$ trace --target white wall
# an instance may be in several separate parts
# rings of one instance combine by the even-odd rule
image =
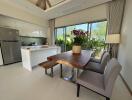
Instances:
[[[124,78],[130,87],[132,91],[132,12],[131,14],[132,10],[132,0],[126,0],[125,14],[124,15],[123,24],[121,34],[122,34],[121,37],[121,42],[119,50],[119,54],[118,59],[121,64],[123,68],[121,73]]]
[[[9,17],[0,15],[0,27],[7,27],[19,30],[19,34],[22,36],[26,36],[37,37],[47,37],[47,27],[42,26],[38,25],[23,21]]]
[[[82,10],[82,11],[71,14],[61,17],[56,18],[55,25],[55,27],[65,26],[69,25],[78,24],[86,22],[94,21],[108,18],[106,16],[106,4],[102,4],[104,5],[100,5],[95,7],[89,8],[85,10]]]

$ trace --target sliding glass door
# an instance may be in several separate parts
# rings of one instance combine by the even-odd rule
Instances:
[[[55,29],[55,42],[57,43],[54,43],[58,45],[58,43],[60,47],[61,45],[61,51],[64,52],[65,50],[65,28],[59,28]]]
[[[71,32],[72,31],[75,29],[75,25],[71,26],[69,26],[65,27],[66,31],[66,42],[65,40],[66,44],[66,51],[68,51],[72,49],[72,44],[73,40]]]
[[[56,44],[61,46],[62,48],[62,52],[71,50],[72,48],[73,38],[71,32],[72,31],[75,29],[77,30],[80,29],[84,31],[89,31],[90,37],[91,40],[97,44],[97,42],[99,43],[103,43],[105,42],[105,38],[107,30],[107,21],[99,21],[97,22],[93,22],[80,24],[68,26],[63,27],[59,28],[56,28],[55,30],[55,34]],[[99,50],[103,49],[103,46],[100,46],[101,49]],[[86,48],[84,49],[89,49],[86,45]]]
[[[94,38],[98,40],[105,41],[106,32],[107,28],[106,29],[107,24],[107,21],[102,21],[104,22],[99,22],[91,23],[91,38]]]
[[[104,22],[95,22],[90,24],[91,26],[91,30],[90,28],[91,34],[91,39],[95,42],[93,44],[95,47],[95,52],[96,50],[95,54],[98,59],[102,54],[103,50],[104,52],[105,45],[105,41],[107,30],[107,21],[102,21]]]
[[[88,31],[88,23],[83,24],[75,25],[75,29],[78,29],[76,30],[80,29],[86,31]]]

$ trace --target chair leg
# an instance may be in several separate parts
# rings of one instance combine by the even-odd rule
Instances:
[[[79,97],[80,89],[80,84],[77,84],[77,97]]]
[[[106,97],[106,100],[110,100],[110,98]]]
[[[62,69],[63,71],[62,67],[62,64],[60,64],[60,77],[62,78],[63,77],[62,72],[63,74]]]
[[[77,69],[77,79],[79,75],[79,69]]]

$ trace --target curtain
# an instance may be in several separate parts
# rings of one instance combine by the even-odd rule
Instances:
[[[108,28],[108,34],[121,34],[121,29],[123,17],[124,12],[125,2],[127,0],[113,0],[107,3],[107,14]],[[111,56],[112,57],[117,58],[118,50],[118,45],[110,45],[111,51],[110,49],[111,53],[110,52]]]
[[[49,45],[54,45],[55,43],[54,36],[55,24],[55,19],[50,19],[49,22],[49,28],[48,32],[49,30],[48,35],[48,41]]]

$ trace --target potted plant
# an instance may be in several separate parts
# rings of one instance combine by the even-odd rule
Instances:
[[[86,37],[87,35],[88,37],[88,32],[84,32],[83,30],[74,30],[71,32],[73,35],[73,45],[72,50],[73,54],[80,54],[81,52],[81,45],[83,44]]]

